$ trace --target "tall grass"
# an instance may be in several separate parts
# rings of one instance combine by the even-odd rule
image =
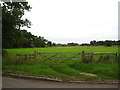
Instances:
[[[35,62],[29,61],[25,61],[25,57],[19,57],[19,59],[17,59],[16,54],[11,53],[13,54],[9,53],[8,55],[2,58],[2,62],[3,66],[6,65],[16,65],[23,64],[28,63],[26,64],[31,63],[32,64],[33,63]]]
[[[118,79],[118,64],[117,63],[111,64],[95,64],[91,63],[87,64],[73,63],[74,64],[69,64],[69,67],[73,68],[82,72],[86,72],[96,74],[100,77],[104,79]]]

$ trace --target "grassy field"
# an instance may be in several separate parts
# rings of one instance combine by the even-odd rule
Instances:
[[[70,79],[75,80],[88,79],[86,80],[95,79],[118,79],[118,67],[117,63],[114,63],[110,64],[106,63],[94,64],[95,63],[84,64],[78,61],[79,62],[69,62],[63,63],[47,62],[41,62],[27,61],[27,62],[23,60],[18,60],[20,61],[15,60],[15,58],[14,54],[19,53],[19,54],[26,53],[34,53],[34,51],[45,52],[79,52],[83,51],[88,52],[118,52],[118,47],[110,47],[94,46],[82,46],[80,47],[58,47],[40,48],[29,48],[11,49],[5,49],[12,55],[8,55],[8,56],[3,58],[3,70],[7,72],[9,72],[26,75],[40,76],[44,77],[57,78],[65,80],[63,81],[72,80]],[[97,75],[97,77],[85,75],[82,75],[79,73],[84,72],[95,74]]]
[[[80,47],[54,47],[40,48],[26,48],[12,49],[5,49],[10,53],[21,53],[19,54],[24,53],[34,53],[34,51],[45,52],[79,52],[83,51],[88,52],[97,52],[95,53],[99,52],[103,53],[101,52],[118,52],[118,47],[111,47],[97,46],[82,46]]]

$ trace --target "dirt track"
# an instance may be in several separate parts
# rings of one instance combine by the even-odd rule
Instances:
[[[2,80],[3,84],[2,82],[2,88],[118,88],[118,84],[85,84],[75,83],[59,82],[46,81],[40,80],[33,80],[29,79],[31,80],[27,79],[14,78],[8,77],[3,77]]]

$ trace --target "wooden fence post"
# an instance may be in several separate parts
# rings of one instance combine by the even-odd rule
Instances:
[[[91,55],[91,62],[95,63],[94,56],[94,52],[92,52]]]
[[[28,56],[30,55],[26,54],[26,60],[30,60],[28,58],[30,57]]]
[[[39,53],[36,51],[34,52],[35,60],[38,61],[39,57]]]
[[[82,62],[85,63],[86,61],[85,53],[86,52],[82,51]]]
[[[115,56],[116,54],[116,60],[118,63],[118,53],[116,52]]]
[[[16,60],[18,60],[18,55],[16,53]]]

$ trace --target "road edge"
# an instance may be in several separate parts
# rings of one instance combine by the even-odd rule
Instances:
[[[58,79],[49,78],[43,77],[30,76],[22,75],[11,73],[7,73],[3,72],[2,75],[3,76],[7,76],[15,78],[19,78],[28,79],[41,80],[49,81],[60,82],[65,82],[65,81]],[[118,80],[86,80],[74,81],[70,80],[72,81],[66,81],[70,83],[75,83],[88,84],[119,84],[120,81]]]

